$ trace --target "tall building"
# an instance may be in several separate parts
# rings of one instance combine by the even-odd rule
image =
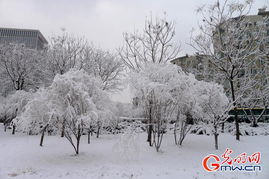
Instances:
[[[24,29],[6,28],[0,28],[0,44],[16,43],[23,44],[27,47],[33,49],[40,50],[45,48],[48,43],[44,36],[43,36],[39,30],[28,29]]]

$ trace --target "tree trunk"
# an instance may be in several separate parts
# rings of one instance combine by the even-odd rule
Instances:
[[[78,156],[79,152],[79,148],[81,135],[81,129],[79,124],[78,128],[77,141],[76,153]]]
[[[94,132],[93,126],[90,125],[89,132],[92,137],[93,135],[93,130]]]
[[[215,143],[215,149],[218,150],[218,135],[220,134],[214,133]]]
[[[179,144],[181,147],[184,139],[183,135],[184,137],[184,134],[182,130],[180,134]]]
[[[91,132],[89,129],[88,134],[88,144],[90,144],[90,140]]]
[[[218,150],[218,135],[219,135],[217,131],[217,126],[214,126],[215,131],[214,132],[215,145],[215,149]]]
[[[15,133],[16,126],[13,124],[12,129],[12,135],[16,134]]]
[[[5,122],[4,124],[4,132],[6,132],[7,128],[7,124]]]
[[[183,121],[182,119],[180,129],[180,134],[178,143],[181,147],[183,142],[185,138],[185,135],[186,137],[188,131],[187,128],[188,126],[187,121]]]
[[[62,126],[61,137],[64,137],[65,133],[65,121],[64,119]]]
[[[151,123],[149,126],[148,135],[147,142],[149,142],[149,146],[152,146],[153,145],[152,140],[152,136],[153,126]]]
[[[176,134],[177,130],[177,122],[175,122],[174,127],[174,136],[175,144],[177,145],[178,144],[177,141],[177,132]]]
[[[153,129],[152,120],[152,113],[151,115],[152,111],[152,107],[150,106],[152,106],[150,102],[150,105],[149,113],[148,117],[149,117],[148,122],[149,128],[148,129],[148,133],[147,142],[149,142],[149,146],[153,146],[152,139],[152,133]]]
[[[240,136],[239,125],[239,121],[238,117],[236,104],[235,99],[235,95],[234,84],[233,79],[230,79],[230,83],[231,89],[232,97],[234,108],[235,115],[235,119],[236,135],[236,140],[240,140]]]
[[[164,132],[162,128],[161,129],[162,124],[161,124],[160,120],[158,120],[156,125],[158,126],[155,126],[153,134],[153,143],[155,147],[157,152],[161,151],[160,150],[160,147],[161,145]]]
[[[48,125],[46,125],[42,131],[40,142],[40,146],[42,147],[43,145],[44,135]]]
[[[101,126],[98,126],[97,131],[96,139],[97,138],[99,138],[100,130]]]
[[[239,121],[237,112],[237,108],[236,107],[234,108],[235,114],[235,119],[236,133],[236,140],[240,140],[240,134],[239,125]]]

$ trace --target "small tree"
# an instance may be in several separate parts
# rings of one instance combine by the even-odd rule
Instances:
[[[198,109],[196,103],[196,98],[200,97],[198,96],[197,96],[194,90],[195,89],[195,85],[197,81],[193,75],[189,74],[181,73],[180,77],[176,78],[174,87],[172,91],[172,95],[174,100],[174,104],[175,108],[173,116],[174,122],[174,134],[175,144],[178,145],[182,145],[183,142],[187,134],[191,128],[190,124],[194,124],[194,119],[197,118],[197,114]],[[177,139],[177,132],[179,129],[179,139]]]
[[[92,121],[99,117],[99,114],[105,112],[107,108],[106,104],[109,102],[107,95],[102,89],[101,85],[101,81],[94,77],[89,75],[83,70],[72,70],[62,75],[56,75],[51,86],[39,91],[32,102],[29,105],[25,113],[21,115],[21,123],[26,125],[28,129],[32,127],[35,122],[45,127],[48,125],[53,125],[58,131],[62,131],[62,123],[65,122],[65,126],[64,135],[72,146],[77,154],[79,154],[80,139],[84,130],[87,130],[91,127]],[[39,113],[41,117],[36,118],[33,124],[34,111],[35,112]],[[37,105],[36,110],[30,107],[38,102],[45,105]],[[27,122],[27,116],[33,120],[31,122]],[[45,123],[41,121],[45,119]],[[31,114],[30,109],[33,110]]]
[[[186,136],[191,129],[191,124],[193,124],[194,118],[193,114],[193,109],[189,109],[187,110],[183,108],[184,109],[180,109],[180,107],[176,106],[178,107],[175,119],[174,128],[174,134],[175,144],[181,146]],[[179,129],[179,139],[177,139],[177,132]],[[191,103],[191,106],[194,107]]]
[[[46,101],[48,93],[45,89],[40,89],[40,90],[33,94],[33,98],[29,101],[25,107],[24,111],[16,118],[17,122],[18,128],[24,132],[28,133],[30,135],[35,135],[41,133],[40,144],[40,146],[43,146],[44,136],[46,131],[50,124],[51,125],[52,125],[51,120],[53,117],[50,113],[50,107],[48,103],[43,101]]]
[[[196,86],[198,90],[197,95],[199,95],[198,101],[197,101],[201,108],[201,113],[204,119],[208,122],[210,127],[213,132],[215,144],[215,149],[218,150],[218,138],[219,134],[218,127],[228,119],[228,113],[232,108],[232,104],[234,103],[229,103],[229,101],[227,97],[224,92],[224,90],[222,86],[214,83],[207,83],[202,81],[196,84],[198,85]]]
[[[175,116],[173,116],[175,109],[179,108],[183,109],[183,104],[181,107],[179,104],[180,99],[181,99],[190,92],[191,86],[186,85],[190,79],[194,79],[196,78],[191,78],[182,71],[180,67],[170,64],[159,64],[149,63],[138,72],[131,73],[131,85],[133,90],[135,94],[139,99],[139,105],[143,107],[146,116],[148,120],[148,136],[147,141],[149,142],[150,146],[154,144],[157,151],[159,151],[162,141],[163,134],[165,133],[167,127],[166,126],[168,122],[173,120]],[[184,98],[187,102],[188,97]]]

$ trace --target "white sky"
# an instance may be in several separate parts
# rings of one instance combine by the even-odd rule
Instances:
[[[191,54],[193,51],[186,43],[189,39],[191,29],[196,27],[197,23],[197,16],[194,9],[203,4],[215,2],[212,0],[0,0],[0,27],[26,28],[39,29],[47,39],[54,34],[60,33],[60,28],[65,28],[67,32],[79,36],[83,36],[89,41],[102,48],[113,51],[122,45],[123,40],[122,35],[123,32],[132,32],[137,29],[139,30],[143,28],[144,23],[146,16],[162,16],[165,11],[168,19],[176,22],[176,42],[181,43],[181,55],[188,53]],[[117,95],[113,95],[113,99],[124,102],[130,101],[130,96],[127,89]],[[268,0],[256,0],[252,9],[252,14],[257,14],[257,9],[265,5],[269,6]]]

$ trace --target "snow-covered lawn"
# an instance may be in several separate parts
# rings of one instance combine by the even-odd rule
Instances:
[[[241,141],[236,141],[234,136],[227,134],[221,134],[219,138],[220,142],[220,146],[218,151],[214,150],[213,137],[209,136],[188,135],[181,148],[174,145],[174,141],[172,134],[165,134],[160,153],[156,153],[155,148],[150,148],[145,141],[145,134],[139,134],[136,140],[136,151],[129,151],[128,153],[118,152],[117,145],[121,135],[101,135],[101,138],[97,139],[93,137],[90,146],[86,141],[86,136],[82,136],[80,155],[75,157],[73,149],[66,139],[58,136],[45,136],[44,147],[38,147],[40,136],[29,136],[22,134],[11,135],[10,132],[4,133],[1,125],[0,130],[0,179],[13,178],[37,179],[38,178],[68,178],[72,179],[87,178],[113,178],[117,179],[122,178],[143,178],[147,179],[164,178],[174,179],[203,178],[254,178],[269,179],[269,136],[242,136]],[[209,173],[204,171],[201,164],[202,158],[211,153],[219,155],[223,153],[227,147],[234,150],[234,154],[240,154],[244,152],[251,154],[257,151],[262,153],[261,163],[262,167],[262,172],[217,172]]]

